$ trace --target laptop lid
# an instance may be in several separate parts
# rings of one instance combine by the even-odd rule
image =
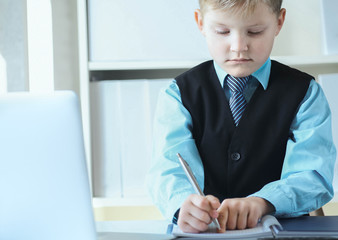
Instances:
[[[88,177],[85,158],[82,128],[79,105],[76,95],[69,91],[57,91],[49,94],[11,93],[0,96],[0,239],[38,239],[61,240],[69,239],[94,240],[96,236]]]

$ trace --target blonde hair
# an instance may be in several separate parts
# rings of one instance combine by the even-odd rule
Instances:
[[[253,12],[257,4],[261,2],[266,4],[271,8],[272,12],[279,16],[282,4],[282,0],[199,0],[199,3],[202,14],[206,11],[209,7],[214,10],[218,9],[221,10],[228,10],[240,12],[241,14],[245,15],[249,14]]]

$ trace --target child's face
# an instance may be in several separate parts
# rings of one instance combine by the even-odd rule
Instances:
[[[244,16],[240,13],[236,11],[207,9],[202,16],[200,11],[196,9],[195,18],[200,30],[205,37],[211,55],[218,65],[229,74],[238,77],[248,76],[260,68],[266,61],[270,55],[273,46],[274,40],[280,31],[285,19],[285,9],[281,9],[281,14],[277,17],[265,3],[259,3],[251,14]]]

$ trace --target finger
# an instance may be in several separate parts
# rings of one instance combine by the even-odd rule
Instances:
[[[207,223],[193,216],[192,217],[189,221],[190,222],[188,222],[191,227],[195,229],[199,232],[205,232],[207,230],[210,223],[210,222]]]
[[[204,222],[206,224],[210,224],[212,220],[212,218],[209,213],[209,212],[202,210],[200,208],[193,206],[195,207],[191,208],[190,214],[195,218],[199,220],[200,221]]]
[[[221,205],[221,207],[217,210],[219,215],[218,218],[218,219],[220,226],[221,229],[217,231],[221,233],[222,233],[226,231],[226,226],[228,218],[228,208],[225,206]]]
[[[210,196],[208,197],[196,196],[190,200],[192,200],[192,204],[200,211],[192,212],[191,212],[195,217],[208,224],[210,224],[213,218],[217,218],[218,217],[218,213],[217,210],[212,208],[209,199],[212,201],[216,201],[217,202],[218,200]]]
[[[236,208],[233,208],[229,207],[227,223],[226,224],[226,229],[232,230],[236,229],[237,222],[238,218],[238,212]]]
[[[217,210],[220,206],[221,205],[218,199],[218,198],[215,197],[211,195],[206,196],[207,200],[208,199],[210,207],[209,214],[211,217],[211,218],[215,219],[218,218],[219,215]]]
[[[248,228],[252,228],[257,226],[259,220],[262,216],[255,211],[253,211],[249,213],[247,221],[247,226]]]
[[[196,233],[204,231],[208,228],[208,223],[202,221],[194,216],[194,215],[198,214],[198,208],[197,208],[193,205],[186,204],[188,205],[183,204],[179,214],[178,221],[177,223],[181,230],[184,232]]]
[[[192,196],[191,200],[194,205],[199,208],[207,212],[208,212],[212,209],[211,206],[210,202],[208,197],[197,195],[193,195],[195,196]]]
[[[183,203],[181,209],[179,218],[184,214],[186,218],[191,217],[187,215],[189,215],[205,223],[205,224],[209,224],[212,221],[211,216],[210,216],[208,211],[207,211],[200,207],[202,206],[202,207],[207,203],[202,203],[205,201],[204,197],[198,196],[191,196],[188,200]]]
[[[184,221],[181,219],[178,220],[178,225],[180,229],[184,232],[189,233],[199,233],[200,231],[200,230],[195,228],[188,223],[192,222],[187,219],[189,221]]]
[[[243,211],[239,212],[237,220],[237,224],[236,228],[240,230],[247,228],[248,214],[248,212],[246,211]]]
[[[211,195],[207,195],[206,197],[208,200],[212,209],[218,209],[221,205],[219,199]]]

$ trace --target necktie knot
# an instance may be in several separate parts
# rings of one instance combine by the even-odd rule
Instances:
[[[233,92],[238,92],[242,93],[250,77],[251,76],[243,77],[234,77],[230,75],[227,75],[227,83],[232,93]]]

